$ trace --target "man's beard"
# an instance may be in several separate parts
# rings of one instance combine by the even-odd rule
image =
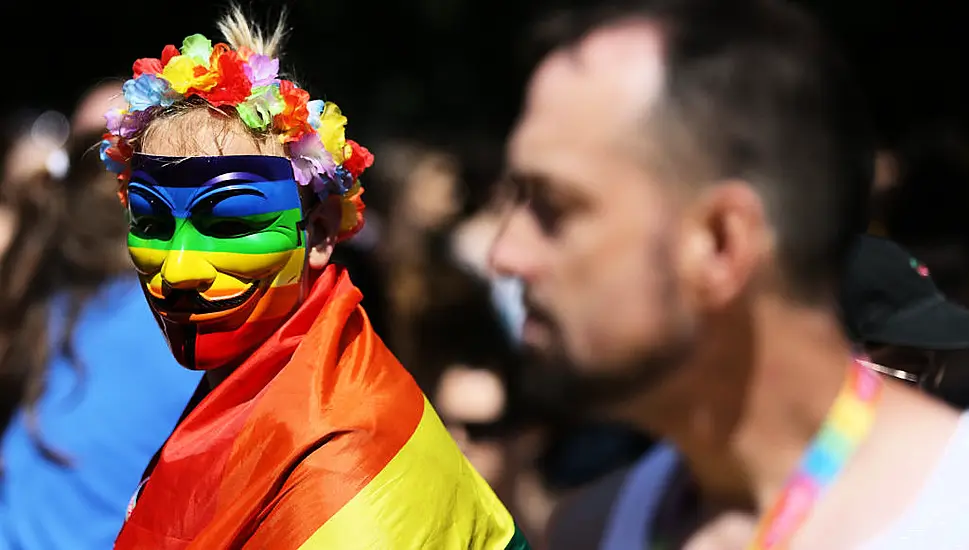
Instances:
[[[531,298],[526,290],[525,301],[529,314],[551,330],[557,340],[540,354],[526,346],[521,355],[522,364],[511,372],[516,374],[510,385],[510,398],[519,408],[519,416],[525,421],[565,422],[581,420],[590,417],[609,417],[617,414],[633,396],[646,393],[667,378],[694,351],[698,330],[694,319],[681,303],[675,273],[669,269],[661,272],[654,305],[666,321],[659,336],[644,337],[641,344],[630,349],[625,360],[607,365],[589,365],[584,369],[573,363],[567,355],[562,330],[554,317]],[[652,266],[673,266],[671,241],[664,238],[657,241],[652,254]]]
[[[510,385],[510,397],[520,419],[525,422],[578,422],[591,418],[607,418],[617,415],[618,411],[635,396],[645,394],[659,385],[685,361],[694,348],[694,332],[685,324],[673,328],[672,338],[657,348],[639,351],[626,364],[613,366],[608,372],[587,373],[570,362],[564,354],[540,354],[526,347],[520,359],[522,364],[512,370],[513,376]]]

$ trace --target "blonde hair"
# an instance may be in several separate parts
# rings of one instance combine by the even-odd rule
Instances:
[[[235,50],[246,48],[256,54],[260,54],[273,58],[281,57],[281,45],[287,31],[285,21],[285,9],[280,15],[279,20],[271,34],[266,35],[259,27],[247,19],[238,5],[232,5],[226,15],[217,23],[217,27],[228,44]]]

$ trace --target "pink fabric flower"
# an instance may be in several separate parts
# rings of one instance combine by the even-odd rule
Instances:
[[[332,180],[335,175],[336,167],[335,162],[316,134],[307,134],[289,145],[289,151],[296,181],[303,186],[310,186],[317,194],[326,191],[327,182]]]
[[[279,60],[260,54],[253,54],[247,60],[245,67],[245,73],[253,87],[269,85],[277,78],[279,66]]]

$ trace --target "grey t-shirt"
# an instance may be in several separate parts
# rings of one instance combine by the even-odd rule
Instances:
[[[892,526],[857,550],[969,550],[969,451],[969,411],[962,415],[943,456],[917,498]],[[671,446],[659,444],[630,469],[614,502],[607,520],[599,548],[603,550],[626,550],[643,547],[650,538],[650,526],[668,481],[675,474],[678,458]]]

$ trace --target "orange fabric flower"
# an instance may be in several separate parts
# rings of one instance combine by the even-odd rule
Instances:
[[[299,88],[289,80],[280,80],[279,91],[285,103],[285,109],[274,117],[274,122],[277,128],[281,130],[281,139],[283,143],[298,141],[303,135],[314,131],[308,121],[309,113],[307,106],[309,95],[305,90]]]

